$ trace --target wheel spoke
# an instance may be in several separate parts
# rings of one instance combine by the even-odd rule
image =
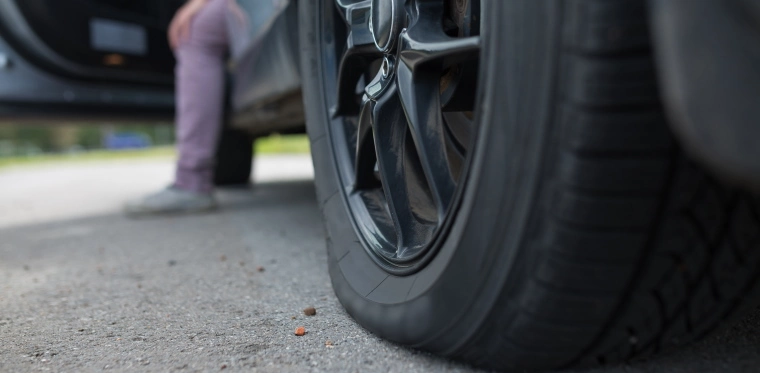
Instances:
[[[416,220],[412,212],[408,186],[409,181],[407,166],[405,159],[407,128],[403,125],[398,125],[404,122],[404,115],[397,95],[395,86],[391,86],[386,93],[375,103],[372,117],[373,125],[375,148],[377,152],[377,162],[384,193],[391,217],[393,221],[397,235],[398,247],[404,247],[414,242]]]
[[[347,0],[336,0],[339,9],[349,27],[349,32],[346,45],[346,49],[341,59],[338,70],[337,87],[337,100],[336,105],[332,110],[332,116],[351,115],[358,115],[360,105],[357,101],[356,85],[360,77],[365,74],[371,62],[381,56],[375,47],[372,35],[369,29],[369,18],[371,6],[369,1],[352,2]]]
[[[351,25],[350,19],[352,10],[358,8],[371,8],[371,0],[335,0],[335,3],[343,20],[347,22],[347,24]]]
[[[405,32],[401,33],[400,58],[404,64],[414,71],[420,64],[436,62],[442,68],[477,57],[480,51],[480,36],[471,36],[460,38],[456,38],[446,35],[440,21],[443,16],[443,8],[440,1],[432,1],[426,0],[418,2],[418,11],[422,16]]]
[[[449,167],[446,152],[446,136],[441,112],[439,86],[439,77],[438,73],[422,72],[414,75],[408,66],[402,64],[398,66],[397,75],[398,89],[403,107],[423,171],[427,180],[438,210],[439,220],[442,219],[451,201],[456,183]]]
[[[472,119],[468,118],[466,114],[462,112],[455,112],[451,113],[443,113],[445,123],[458,147],[462,149],[467,149],[471,144],[473,135],[472,133],[474,129]]]
[[[371,188],[377,186],[377,180],[374,172],[377,159],[375,150],[372,129],[372,118],[375,107],[375,103],[367,98],[365,94],[363,101],[362,107],[358,122],[356,136],[357,140],[356,147],[355,174],[354,189],[357,190],[367,188]]]
[[[480,51],[480,36],[473,36],[462,38],[453,38],[446,35],[442,32],[439,34],[431,34],[423,30],[421,26],[416,26],[407,32],[402,33],[401,37],[402,43],[402,49],[400,52],[400,58],[403,63],[413,70],[426,63],[436,63],[440,69],[471,59],[477,58]]]

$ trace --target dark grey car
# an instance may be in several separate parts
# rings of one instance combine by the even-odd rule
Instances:
[[[231,16],[248,19],[247,26],[233,32],[228,130],[217,163],[231,181],[249,178],[251,136],[302,130],[305,118],[312,149],[318,199],[325,218],[329,264],[334,290],[347,311],[362,325],[383,338],[492,369],[518,371],[599,366],[644,357],[706,336],[757,303],[760,272],[760,148],[756,144],[760,130],[760,77],[757,68],[760,2],[753,0],[365,0],[239,1]],[[60,118],[170,117],[172,109],[172,59],[164,38],[165,28],[179,1],[129,0],[0,0],[0,116]]]

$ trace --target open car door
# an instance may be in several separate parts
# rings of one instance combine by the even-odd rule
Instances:
[[[166,30],[173,14],[184,0],[2,0],[0,4],[0,120],[37,119],[55,120],[62,119],[159,119],[170,118],[173,112],[173,76],[174,58],[166,40]]]

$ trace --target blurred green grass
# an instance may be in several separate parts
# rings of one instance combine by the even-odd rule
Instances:
[[[272,135],[257,140],[254,147],[256,154],[306,154],[310,153],[309,141],[307,135]]]
[[[162,147],[153,147],[145,149],[127,150],[98,150],[64,154],[44,154],[28,156],[22,156],[0,157],[0,169],[15,167],[29,166],[86,162],[121,161],[156,159],[170,159],[176,157],[176,150],[172,145]],[[257,140],[254,146],[256,154],[308,154],[310,150],[309,141],[306,135],[273,135]]]

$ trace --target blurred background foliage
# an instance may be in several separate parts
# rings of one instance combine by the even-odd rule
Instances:
[[[173,145],[175,141],[174,128],[170,123],[114,124],[84,125],[72,123],[51,125],[35,123],[11,124],[0,124],[0,168],[14,166],[55,162],[90,161],[123,159],[172,157],[176,155]],[[258,139],[254,145],[256,154],[309,153],[309,143],[306,135],[291,135],[283,136],[275,134],[264,138]]]
[[[138,149],[156,146],[166,146],[174,143],[174,128],[167,124],[148,125],[142,124],[96,125],[87,125],[65,124],[47,125],[31,123],[0,125],[0,157],[25,156],[32,156],[42,154],[62,154],[73,153],[104,149]],[[138,138],[142,141],[133,141]]]

